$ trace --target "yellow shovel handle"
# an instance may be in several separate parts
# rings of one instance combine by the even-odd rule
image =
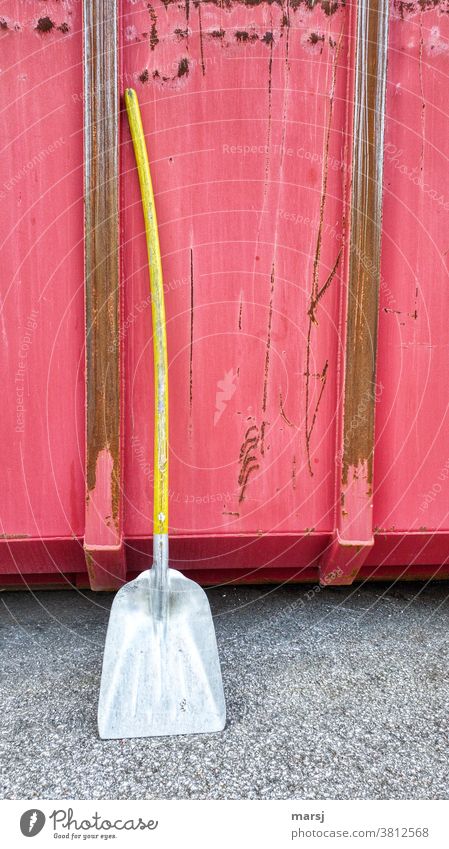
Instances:
[[[154,447],[154,497],[153,530],[154,534],[168,534],[168,371],[163,280],[156,212],[148,156],[138,100],[135,90],[128,88],[125,92],[125,101],[139,178],[145,226],[150,275],[153,333],[155,400]]]

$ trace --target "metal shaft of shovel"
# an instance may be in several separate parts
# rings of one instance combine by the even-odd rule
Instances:
[[[125,100],[139,178],[149,261],[153,333],[155,413],[154,450],[153,566],[119,590],[112,605],[105,646],[98,713],[99,734],[103,738],[140,737],[214,732],[224,729],[226,717],[224,694],[214,626],[207,596],[200,586],[169,566],[168,535],[168,368],[162,269],[154,198],[145,139],[137,96],[133,89],[126,89]]]
[[[154,377],[155,409],[154,452],[153,551],[153,585],[156,590],[157,601],[154,612],[155,617],[160,620],[166,616],[165,606],[167,601],[168,582],[168,373],[165,312],[162,269],[156,211],[147,151],[137,94],[133,89],[126,89],[125,100],[139,178],[145,227],[149,263],[153,332]]]

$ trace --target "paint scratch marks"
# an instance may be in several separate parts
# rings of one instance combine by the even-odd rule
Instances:
[[[321,386],[314,410],[311,422],[308,428],[306,424],[306,446],[309,470],[310,473],[313,477],[313,472],[311,468],[310,443],[311,438],[315,425],[319,408],[327,381],[328,361],[327,359],[321,373],[317,377],[321,382]]]
[[[317,307],[321,299],[331,285],[337,271],[342,254],[343,247],[341,247],[338,253],[332,269],[325,282],[317,292],[312,294],[308,311],[308,315],[312,324],[317,325],[316,312]]]
[[[240,332],[242,329],[242,320],[243,300],[243,291],[241,291],[240,296],[239,308],[238,319],[238,328]]]
[[[419,82],[421,105],[420,115],[421,131],[420,167],[420,171],[422,172],[424,167],[424,154],[426,114],[426,103],[424,95],[423,72],[422,62],[423,56],[423,23],[422,19],[423,13],[421,8],[420,14],[419,25],[420,40],[419,45],[418,70],[419,72]]]
[[[283,396],[281,391],[279,391],[279,398],[280,414],[285,423],[290,427],[294,427],[293,423],[290,420],[285,413]]]
[[[243,502],[250,475],[260,468],[257,462],[257,449],[260,437],[259,431],[257,425],[252,425],[246,431],[243,443],[241,447],[239,456],[240,468],[238,483],[240,488],[239,503]]]
[[[262,456],[266,455],[265,454],[265,431],[268,424],[269,426],[269,422],[263,420],[260,429],[260,451]]]

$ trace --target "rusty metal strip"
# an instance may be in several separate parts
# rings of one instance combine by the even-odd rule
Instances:
[[[352,583],[373,542],[372,521],[372,497],[374,442],[374,420],[376,397],[376,362],[381,240],[383,159],[388,33],[388,0],[359,0],[355,8],[355,26],[354,101],[352,121],[352,137],[349,247],[347,259],[347,296],[344,327],[345,345],[343,387],[343,402],[340,409],[340,442],[337,454],[337,526],[331,545],[321,566],[321,579],[327,583]]]
[[[84,543],[90,580],[93,590],[118,587],[125,579],[125,565],[122,536],[121,498],[121,433],[122,429],[120,353],[119,162],[119,133],[118,0],[83,0],[84,148],[85,250],[86,350],[86,405],[87,409],[86,476],[86,522]]]
[[[382,211],[383,150],[387,53],[388,0],[363,0],[359,4],[358,13],[353,155],[352,168],[351,225],[347,325],[347,337],[344,414],[345,426],[343,445],[343,481],[347,482],[350,468],[366,463],[368,471],[368,483],[372,484],[374,438],[374,385],[375,381]],[[358,411],[359,405],[366,396],[370,399],[366,414],[357,428],[350,426]]]

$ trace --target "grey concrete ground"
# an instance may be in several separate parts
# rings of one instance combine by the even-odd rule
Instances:
[[[96,735],[96,710],[103,646],[111,596],[70,592],[4,593],[0,595],[1,744],[0,761],[1,796],[5,798],[308,798],[448,798],[449,780],[448,738],[449,706],[447,671],[449,631],[448,583],[425,585],[412,584],[381,585],[313,591],[309,587],[259,588],[216,588],[209,592],[217,633],[227,699],[228,723],[223,734],[184,738],[102,742]]]

